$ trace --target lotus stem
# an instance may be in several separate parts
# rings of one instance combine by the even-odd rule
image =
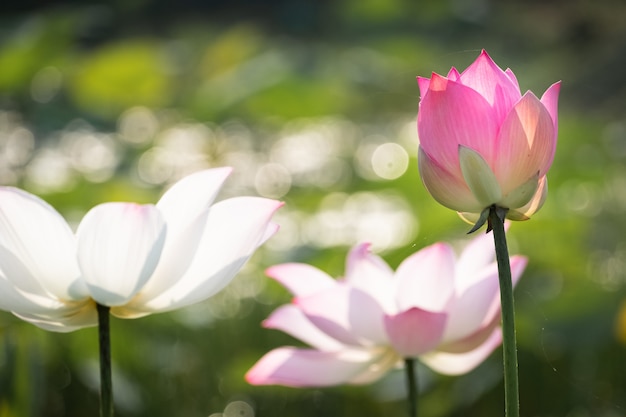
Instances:
[[[503,338],[503,360],[505,399],[505,417],[519,417],[519,387],[514,308],[513,288],[509,256],[504,225],[504,219],[508,210],[493,206],[489,211],[489,229],[493,230],[500,288],[502,332]]]
[[[417,359],[411,358],[407,358],[403,361],[405,362],[406,379],[408,395],[408,403],[409,417],[417,417],[418,384],[417,380],[416,371]]]
[[[101,381],[100,392],[100,417],[113,417],[114,413],[113,406],[112,375],[111,374],[111,351],[110,340],[109,307],[97,304],[100,362],[100,377]]]

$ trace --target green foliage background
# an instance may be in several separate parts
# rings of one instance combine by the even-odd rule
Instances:
[[[276,331],[262,329],[260,323],[274,308],[290,300],[285,290],[264,276],[263,268],[286,260],[308,262],[340,277],[349,246],[371,238],[376,251],[393,266],[418,249],[443,239],[462,246],[468,227],[454,213],[436,204],[423,189],[417,171],[415,118],[419,96],[414,76],[467,67],[484,47],[500,66],[513,68],[522,87],[540,95],[553,81],[562,80],[559,144],[546,205],[532,220],[510,226],[512,251],[529,256],[530,263],[516,291],[522,415],[529,417],[614,417],[626,415],[626,333],[625,280],[626,137],[624,65],[626,61],[626,5],[618,1],[455,1],[361,0],[270,2],[182,2],[178,5],[156,0],[105,3],[9,4],[0,7],[0,183],[22,187],[45,198],[72,222],[97,203],[113,200],[154,202],[167,185],[190,170],[231,164],[237,170],[221,195],[260,194],[287,202],[277,219],[284,227],[221,295],[183,311],[133,320],[112,320],[115,388],[118,416],[322,416],[399,416],[405,413],[403,374],[399,370],[372,386],[305,389],[248,386],[242,375],[269,349],[297,342]],[[93,328],[68,334],[47,333],[6,313],[0,313],[0,417],[97,415],[97,333]],[[431,417],[502,416],[501,354],[498,350],[479,369],[459,378],[442,377],[420,367],[421,415]],[[386,144],[399,144],[404,151],[391,154],[374,163],[375,150]]]

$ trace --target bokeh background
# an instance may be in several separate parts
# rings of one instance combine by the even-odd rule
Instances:
[[[365,240],[393,266],[420,248],[443,239],[462,247],[468,227],[452,212],[436,204],[425,191],[417,173],[415,118],[419,97],[415,76],[467,67],[484,47],[501,66],[513,68],[523,88],[540,95],[553,81],[562,80],[559,145],[550,179],[550,193],[546,205],[530,222],[512,224],[509,235],[512,252],[528,255],[530,263],[516,291],[522,410],[525,417],[617,417],[626,415],[626,217],[626,82],[626,3],[618,0],[575,1],[481,0],[228,0],[45,1],[4,1],[0,7],[0,184],[18,186],[43,197],[74,223],[94,204],[113,200],[154,202],[165,187],[186,174],[207,167],[230,165],[236,169],[220,196],[259,195],[286,201],[277,218],[282,228],[227,289],[209,301],[181,311],[134,320],[112,320],[116,415],[130,417],[405,416],[403,373],[398,370],[374,385],[317,389],[248,386],[242,376],[268,349],[297,342],[280,332],[262,329],[259,324],[273,309],[290,300],[286,291],[263,275],[264,267],[287,260],[308,262],[340,277],[348,247]],[[98,415],[97,335],[94,328],[63,335],[44,331],[0,311],[0,417]],[[422,417],[502,417],[501,351],[497,350],[481,367],[459,378],[438,376],[420,367]]]

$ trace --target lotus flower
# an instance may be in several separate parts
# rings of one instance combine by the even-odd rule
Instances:
[[[280,330],[308,344],[313,348],[280,347],[267,353],[246,374],[247,382],[257,385],[276,384],[297,387],[326,386],[342,384],[363,384],[373,382],[407,358],[417,358],[437,372],[454,375],[468,372],[479,364],[501,343],[499,285],[492,241],[485,235],[481,235],[470,244],[457,260],[449,244],[438,243],[423,249],[404,260],[395,272],[380,258],[370,253],[368,244],[356,245],[348,255],[345,278],[335,280],[321,270],[305,264],[291,263],[273,266],[266,273],[285,286],[295,297],[292,303],[278,308],[263,323],[265,327]],[[511,259],[514,282],[518,280],[526,265],[526,258],[514,255]]]
[[[522,96],[516,77],[510,69],[502,71],[484,50],[477,59],[461,74],[453,67],[446,77],[434,73],[430,79],[418,77],[421,98],[418,116],[419,152],[419,170],[425,187],[439,203],[458,212],[469,221],[474,222],[485,209],[492,206],[508,209],[507,218],[514,220],[526,220],[543,206],[547,193],[546,174],[554,159],[557,137],[557,107],[560,82],[551,85],[539,100],[530,90]]]
[[[38,197],[16,188],[0,187],[0,309],[10,311],[19,317],[47,330],[66,332],[97,324],[96,303],[110,307],[111,314],[123,318],[133,318],[180,308],[206,299],[219,291],[228,283],[257,248],[278,229],[270,220],[281,203],[273,200],[253,197],[236,197],[211,205],[221,186],[231,172],[231,168],[216,168],[192,174],[172,186],[155,205],[142,205],[131,203],[107,203],[96,206],[87,213],[74,233],[58,212]]]

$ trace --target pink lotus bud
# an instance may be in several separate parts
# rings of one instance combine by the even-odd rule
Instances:
[[[458,212],[469,221],[475,221],[483,210],[492,206],[508,209],[507,218],[514,220],[526,220],[542,206],[547,193],[546,174],[554,158],[557,136],[557,108],[560,82],[551,85],[539,100],[530,90],[522,96],[516,77],[510,69],[502,71],[483,49],[477,59],[461,74],[453,67],[446,77],[434,73],[430,79],[418,77],[421,98],[418,117],[419,151],[419,170],[425,187],[439,203]]]

